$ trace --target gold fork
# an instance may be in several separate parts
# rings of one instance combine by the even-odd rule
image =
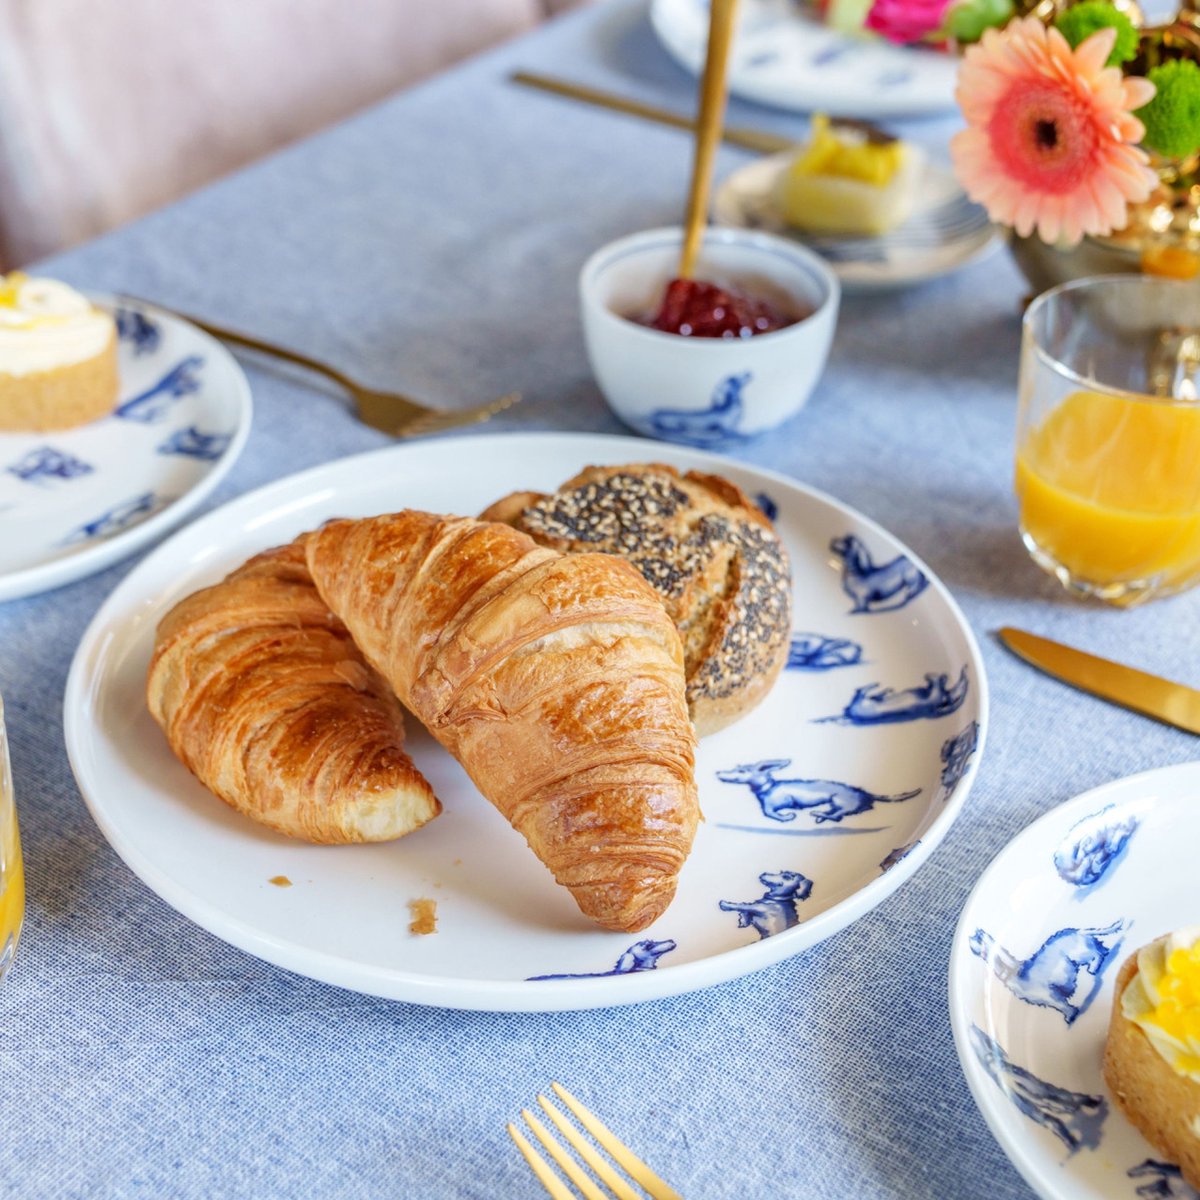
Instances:
[[[331,366],[293,350],[218,326],[206,320],[175,310],[171,310],[198,328],[221,340],[290,362],[328,378],[346,390],[354,401],[358,418],[368,425],[397,438],[423,436],[485,421],[518,403],[522,395],[514,392],[466,409],[450,410],[432,408],[402,394],[368,388]]]
[[[684,1200],[681,1196],[611,1133],[595,1115],[558,1083],[552,1083],[552,1089],[593,1138],[622,1169],[654,1200]],[[642,1200],[607,1160],[602,1157],[560,1110],[543,1095],[538,1095],[537,1101],[569,1144],[618,1200]],[[610,1200],[594,1181],[538,1118],[527,1108],[520,1113],[529,1128],[568,1178],[587,1200]],[[507,1130],[536,1176],[554,1200],[578,1200],[577,1196],[565,1185],[546,1160],[514,1124],[510,1123]]]

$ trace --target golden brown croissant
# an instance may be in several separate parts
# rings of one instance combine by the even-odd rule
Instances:
[[[650,923],[669,905],[699,817],[693,774],[695,739],[686,709],[681,640],[654,592],[630,565],[609,555],[562,556],[508,526],[410,511],[368,520],[334,522],[309,538],[309,568],[323,598],[345,623],[368,660],[388,679],[402,701],[458,759],[481,791],[513,824],[587,915],[607,928],[634,932]]]
[[[282,833],[321,843],[383,841],[411,832],[438,814],[441,806],[405,751],[401,709],[385,683],[369,668],[344,627],[321,600],[308,573],[303,540],[258,554],[220,583],[184,598],[159,624],[147,682],[148,705],[177,756],[214,793],[238,811]]]

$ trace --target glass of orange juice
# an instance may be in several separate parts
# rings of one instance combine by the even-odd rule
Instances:
[[[1052,289],[1033,301],[1024,318],[1017,439],[1016,484],[1022,537],[1034,560],[1073,592],[1124,606],[1180,591],[1200,580],[1200,285],[1134,274],[1076,280]]]
[[[4,975],[13,960],[23,920],[25,903],[23,865],[13,793],[12,779],[2,700],[0,702],[0,980]]]

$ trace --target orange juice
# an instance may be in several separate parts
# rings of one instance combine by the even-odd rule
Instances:
[[[24,914],[25,895],[22,857],[15,816],[10,797],[0,795],[0,977],[11,961],[20,932]]]
[[[1099,586],[1154,580],[1156,593],[1178,590],[1200,577],[1200,405],[1136,399],[1098,393],[1074,392],[1038,426],[1029,431],[1017,454],[1016,483],[1022,527],[1044,554],[1066,569],[1074,581]]]

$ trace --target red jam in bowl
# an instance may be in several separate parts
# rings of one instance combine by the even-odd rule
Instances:
[[[796,323],[811,313],[786,313],[771,303],[738,290],[702,280],[676,278],[668,284],[658,312],[644,323],[657,330],[682,336],[706,338],[744,338],[774,331]]]

